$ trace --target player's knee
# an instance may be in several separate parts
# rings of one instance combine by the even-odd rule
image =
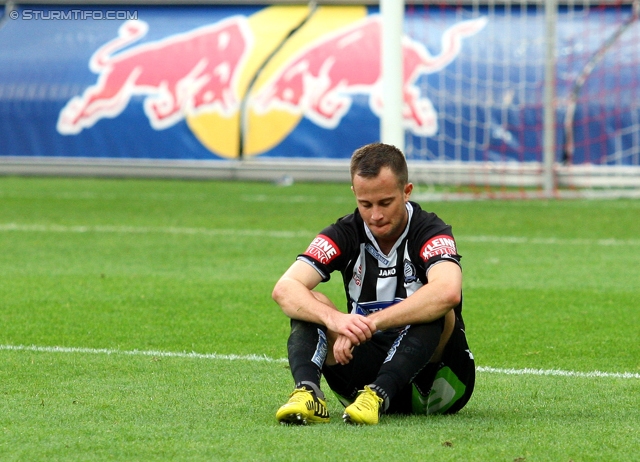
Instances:
[[[296,337],[302,337],[317,336],[317,328],[322,328],[322,326],[310,322],[294,319],[290,319],[291,331],[291,336]]]
[[[440,336],[444,329],[445,323],[444,317],[435,320],[431,322],[422,324],[416,324],[411,326],[414,332],[419,331],[425,336]]]

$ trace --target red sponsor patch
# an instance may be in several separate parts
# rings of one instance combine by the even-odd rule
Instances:
[[[327,236],[319,234],[312,242],[307,249],[304,254],[318,261],[323,264],[327,264],[340,255],[341,253],[339,249],[333,241]]]
[[[443,235],[438,235],[426,242],[422,248],[420,254],[422,258],[425,262],[434,257],[440,255],[456,255],[457,253],[455,241],[451,236]]]

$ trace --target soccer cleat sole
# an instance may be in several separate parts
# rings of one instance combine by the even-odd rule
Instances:
[[[307,419],[302,416],[303,415],[299,413],[297,414],[291,414],[286,416],[279,420],[280,425],[307,425]]]
[[[282,425],[298,425],[300,426],[314,424],[322,424],[329,423],[329,420],[310,420],[306,418],[300,414],[294,414],[287,416],[280,419],[279,422]]]
[[[362,423],[352,420],[350,415],[345,413],[344,415],[343,413],[343,420],[346,424],[353,425],[363,425]]]

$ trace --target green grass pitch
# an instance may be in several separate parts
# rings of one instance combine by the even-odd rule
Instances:
[[[276,424],[274,412],[288,397],[293,385],[285,362],[288,321],[269,296],[276,280],[321,228],[356,207],[348,184],[295,184],[286,188],[267,183],[2,177],[0,189],[0,461],[66,460],[172,461],[337,460],[397,461],[637,461],[640,445],[640,201],[509,201],[420,203],[452,224],[463,259],[465,314],[469,342],[479,367],[475,395],[457,416],[407,417],[384,416],[379,426],[362,428],[343,425],[340,405],[329,393],[330,425],[287,427]],[[338,276],[323,286],[323,291],[341,303],[345,302]]]

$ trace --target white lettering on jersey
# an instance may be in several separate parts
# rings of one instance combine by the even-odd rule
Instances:
[[[323,264],[327,264],[340,255],[341,253],[336,244],[327,236],[319,234],[312,242],[307,249],[304,254],[318,261]]]
[[[375,249],[374,246],[369,243],[368,242],[365,246],[366,251],[368,252],[374,257],[381,263],[387,267],[390,263],[389,259],[385,258],[382,254]]]
[[[457,253],[455,241],[452,237],[444,235],[439,235],[432,238],[423,245],[420,254],[423,261],[427,261],[433,257],[441,255],[456,255]]]
[[[380,268],[378,277],[392,277],[396,275],[396,268]]]

